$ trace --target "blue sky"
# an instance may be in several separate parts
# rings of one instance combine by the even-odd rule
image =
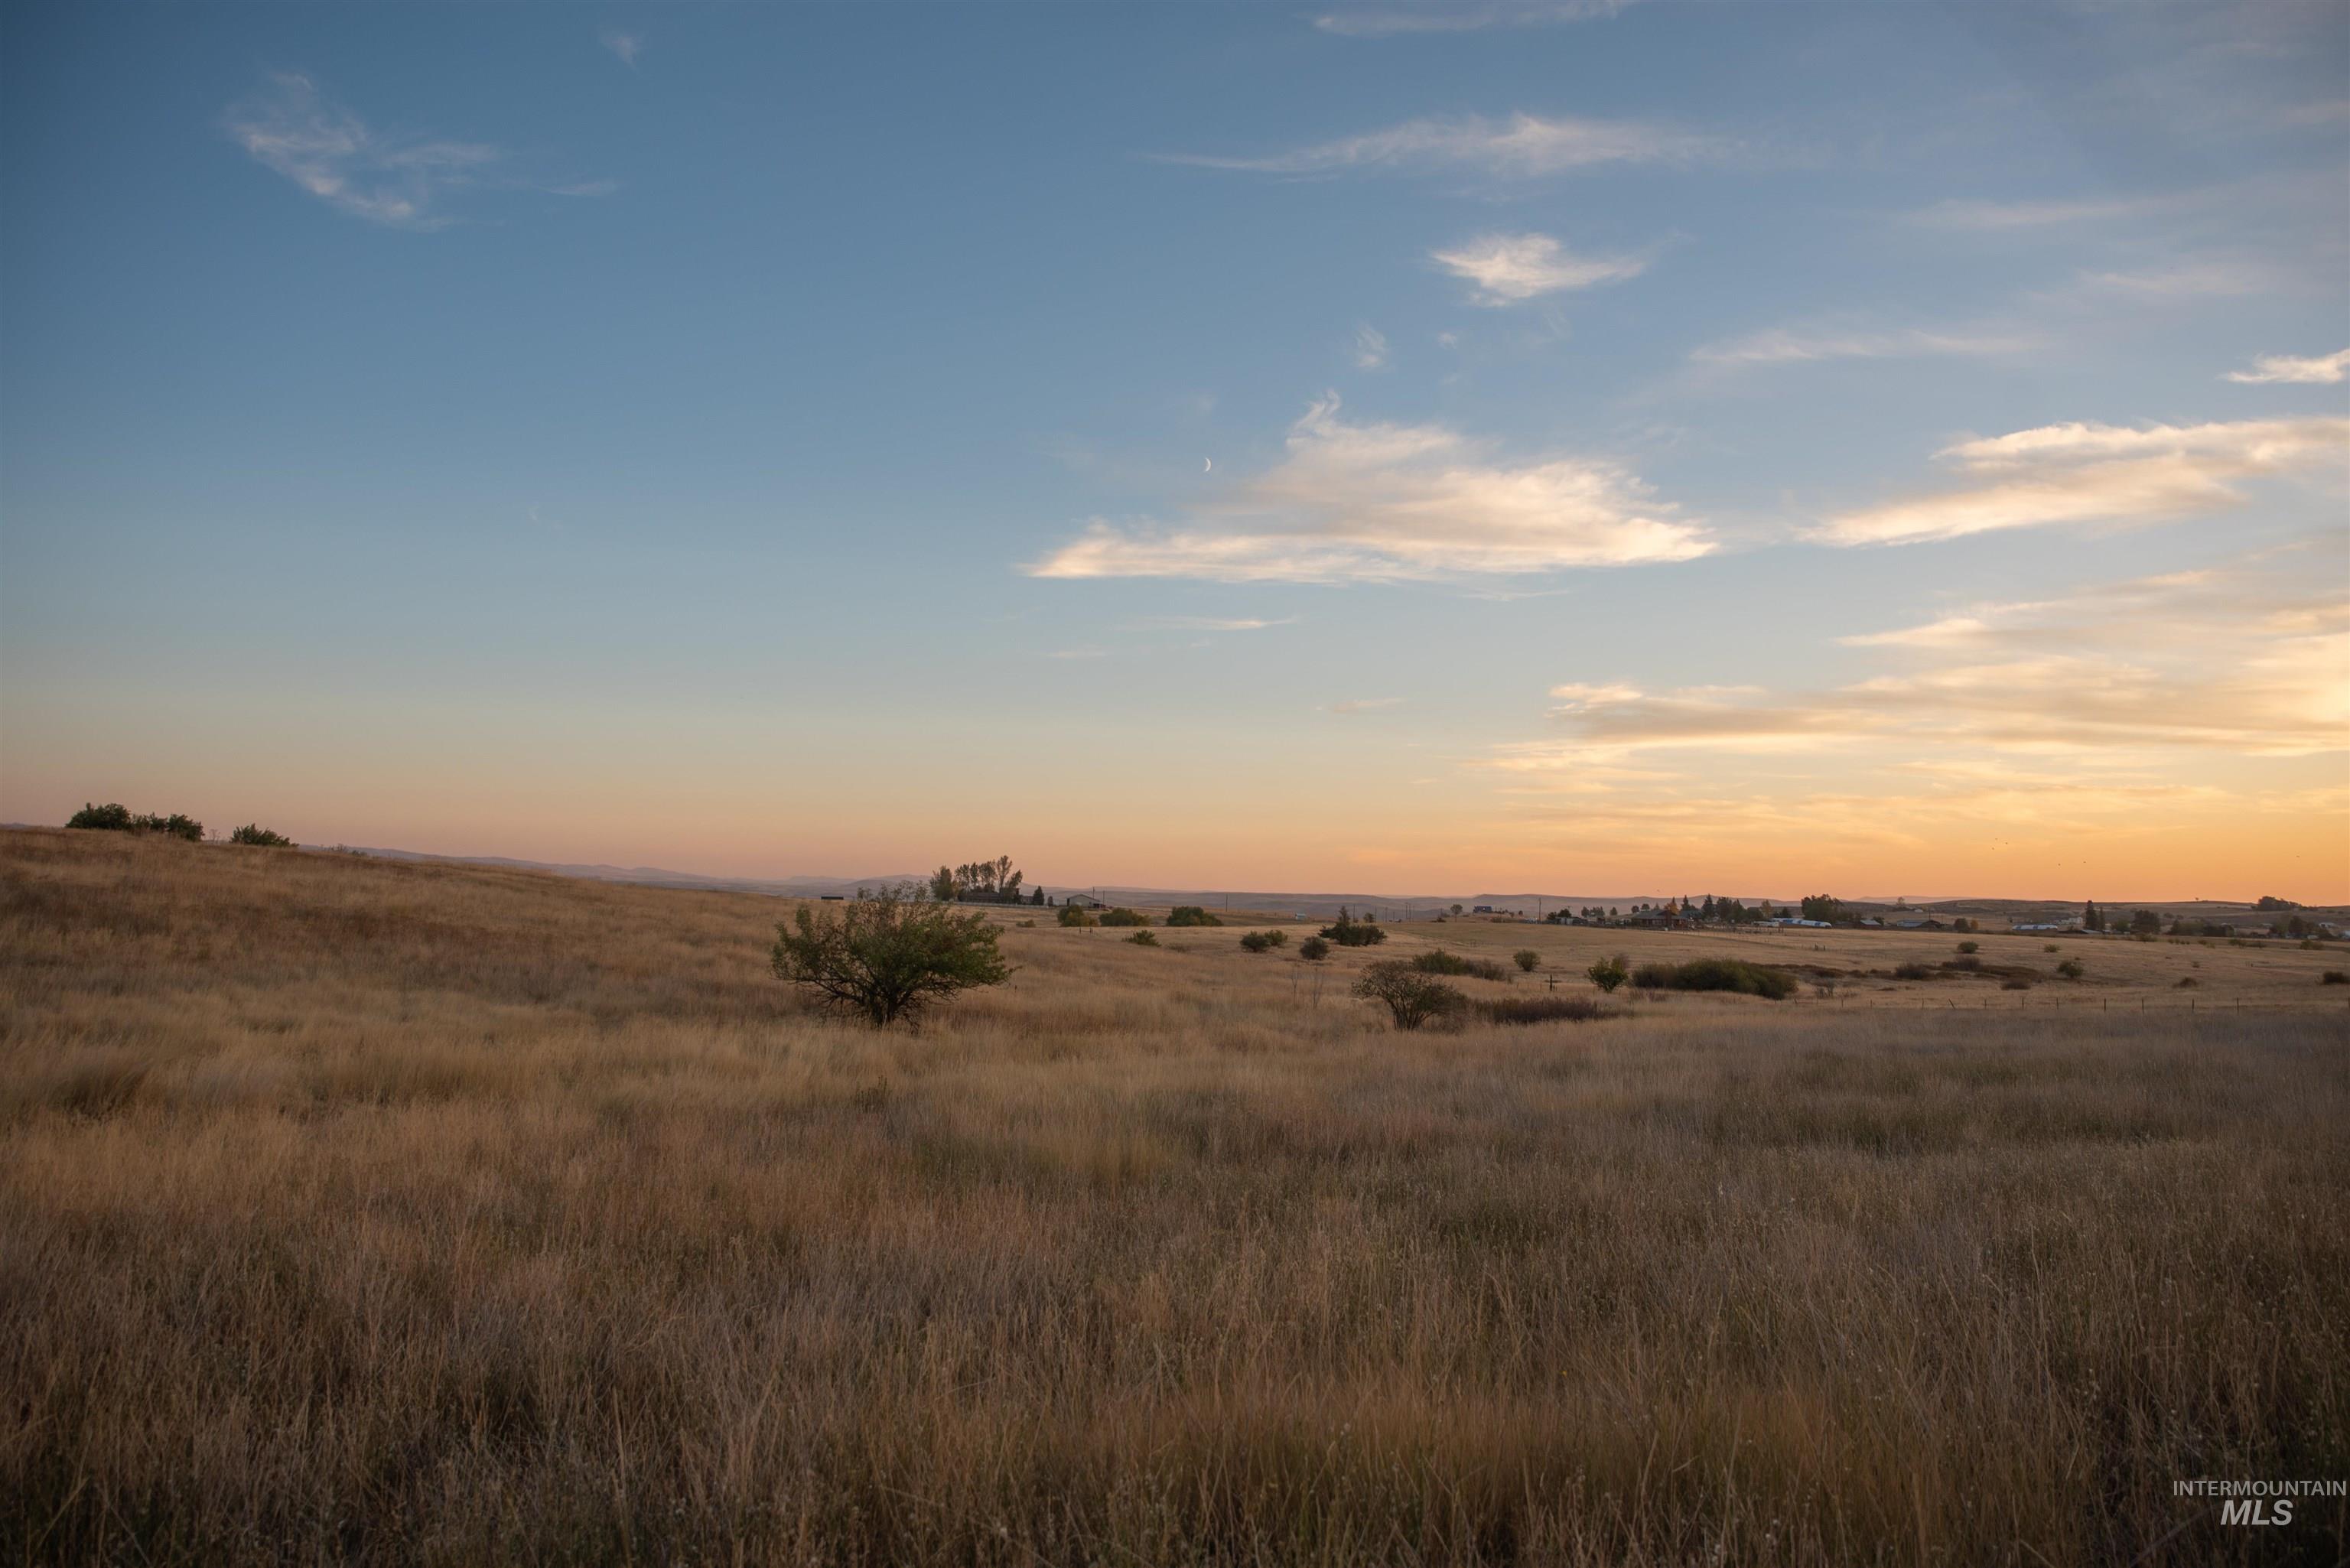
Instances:
[[[298,837],[745,872],[896,870],[1011,847],[1043,878],[1271,886],[1848,888],[2222,895],[2228,876],[2350,896],[2345,472],[2350,453],[2350,9],[1663,4],[1317,11],[1273,5],[13,6],[0,65],[0,815],[53,821],[88,797],[275,823]]]

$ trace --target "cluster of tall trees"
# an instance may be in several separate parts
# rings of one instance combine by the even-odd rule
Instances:
[[[1014,867],[1008,854],[988,861],[984,859],[951,867],[942,864],[932,875],[928,888],[932,899],[942,902],[1030,903],[1041,907],[1046,902],[1042,887],[1024,896],[1021,890],[1024,874]]]

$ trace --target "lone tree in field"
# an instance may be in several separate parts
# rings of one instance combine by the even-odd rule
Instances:
[[[1586,971],[1588,977],[1603,992],[1611,993],[1627,981],[1629,975],[1629,967],[1625,956],[1618,955],[1596,961]]]
[[[998,951],[997,931],[982,913],[958,914],[910,887],[885,889],[878,896],[818,911],[803,906],[791,921],[779,926],[771,962],[779,979],[811,989],[834,1004],[862,1014],[878,1028],[965,989],[1001,983],[1012,971]]]
[[[1513,961],[1520,971],[1531,973],[1537,968],[1541,961],[1541,955],[1535,950],[1520,950],[1513,954]]]
[[[1369,965],[1353,987],[1356,996],[1384,1004],[1389,1011],[1395,1025],[1399,1030],[1416,1030],[1426,1023],[1466,1011],[1468,998],[1461,992],[1404,961],[1389,961]]]

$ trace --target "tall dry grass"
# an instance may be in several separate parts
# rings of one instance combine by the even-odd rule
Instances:
[[[1167,933],[1159,951],[1055,929],[1006,930],[1020,975],[910,1033],[876,1033],[806,1013],[764,969],[775,902],[457,868],[52,833],[4,834],[0,854],[0,1552],[25,1562],[565,1561],[1043,1563],[2334,1562],[2345,1549],[2343,1505],[2307,1506],[2286,1532],[2221,1527],[2216,1504],[2174,1499],[2175,1478],[2350,1474],[2350,1045],[2339,1015],[1903,1014],[1680,997],[1611,1022],[1398,1036],[1310,965],[1238,950],[1236,930]]]

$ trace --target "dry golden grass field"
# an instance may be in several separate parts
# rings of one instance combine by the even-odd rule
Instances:
[[[1107,930],[1006,929],[1013,981],[886,1033],[815,1014],[767,971],[777,900],[560,880],[539,874],[39,830],[0,843],[0,1556],[21,1562],[1157,1563],[2187,1563],[2342,1560],[2350,1504],[2304,1501],[2290,1527],[2231,1527],[2175,1480],[2350,1477],[2350,1006],[2318,977],[2342,952],[2078,939],[2079,982],[1841,976],[1837,998],[1620,997],[1628,1017],[1399,1034],[1347,990],[1365,954],[1243,953],[1238,929],[1161,931],[1154,950]],[[1947,935],[1653,935],[1474,923],[1405,927],[1377,955],[1534,949],[1575,977],[1597,954],[1737,956],[1851,971],[1950,956]],[[2047,969],[2042,940],[1990,934],[1986,960]]]

